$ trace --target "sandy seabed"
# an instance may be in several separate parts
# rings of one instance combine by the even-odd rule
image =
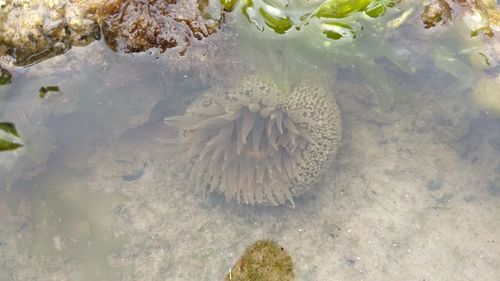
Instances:
[[[165,152],[165,146],[159,139],[176,135],[155,114],[164,102],[164,93],[153,92],[141,100],[140,89],[125,97],[133,109],[125,112],[137,125],[115,134],[121,136],[109,143],[100,138],[107,126],[94,126],[86,114],[72,117],[82,124],[75,129],[91,140],[57,143],[45,167],[28,173],[34,173],[30,191],[21,192],[15,204],[6,197],[0,203],[0,280],[221,280],[249,244],[260,239],[272,239],[285,247],[293,258],[297,280],[310,281],[385,280],[472,280],[495,281],[500,279],[500,189],[495,181],[500,175],[500,120],[478,113],[470,108],[467,94],[439,96],[432,85],[422,86],[420,94],[398,102],[389,110],[381,110],[376,95],[366,86],[353,83],[347,74],[332,85],[343,115],[343,141],[335,162],[322,184],[296,199],[296,207],[254,207],[227,203],[218,195],[203,196],[187,186],[181,171],[174,171],[175,154]],[[177,110],[182,110],[192,97],[176,98]],[[15,122],[18,114],[13,112],[9,115]],[[147,112],[133,117],[130,112]],[[57,125],[72,121],[62,118]]]

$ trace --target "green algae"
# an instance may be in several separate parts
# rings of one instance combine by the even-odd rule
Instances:
[[[306,80],[316,84],[319,80],[328,81],[331,85],[335,80],[335,71],[341,69],[355,69],[359,74],[362,82],[367,83],[376,92],[379,103],[384,111],[390,110],[398,101],[407,100],[411,92],[389,77],[385,67],[378,62],[383,60],[395,66],[400,75],[414,75],[416,67],[405,57],[399,54],[398,46],[392,42],[393,38],[399,31],[396,27],[402,24],[415,7],[410,6],[402,11],[391,10],[389,14],[386,9],[383,14],[389,16],[373,19],[370,24],[364,25],[361,19],[348,24],[343,21],[355,19],[352,17],[340,18],[341,22],[334,18],[321,18],[311,15],[307,16],[314,24],[304,25],[298,32],[288,32],[283,35],[272,32],[257,32],[251,26],[245,25],[240,26],[241,33],[240,40],[243,51],[242,58],[248,58],[248,63],[256,66],[259,71],[263,76],[273,80],[268,82],[277,84],[284,94],[288,93],[297,81]],[[377,2],[380,7],[392,7],[396,1]],[[365,6],[360,4],[348,11],[356,11],[367,8],[375,8],[371,5]],[[257,43],[254,39],[257,35],[261,38]],[[310,79],[315,76],[321,79]]]
[[[221,3],[223,7],[224,11],[229,12],[233,11],[238,1],[239,0],[220,0]]]
[[[13,142],[0,138],[0,151],[8,151],[15,150],[23,146],[23,145],[19,143]]]
[[[300,32],[310,25],[318,27],[327,38],[334,41],[354,37],[356,33],[361,32],[365,24],[371,24],[368,20],[378,18],[386,14],[387,9],[395,6],[400,1],[396,0],[332,0],[304,2],[302,1],[279,1],[245,0],[241,1],[233,0],[220,0],[225,11],[234,11],[239,6],[241,10],[241,14],[260,31],[264,31],[266,26],[272,30],[277,34],[283,34],[291,32],[293,30]]]
[[[2,85],[6,85],[11,83],[12,76],[10,72],[2,67],[0,65],[0,86]]]
[[[44,86],[46,87],[41,87],[39,90],[39,94],[40,98],[45,98],[49,93],[54,92],[60,92],[60,88],[57,86]]]
[[[360,12],[366,10],[368,6],[373,1],[369,0],[328,0],[323,2],[314,13],[314,16],[318,17],[333,18],[343,18],[348,16],[356,12]]]
[[[9,151],[17,149],[23,146],[23,145],[16,141],[15,139],[21,138],[14,124],[10,122],[0,122],[0,131],[5,133],[6,137],[1,137],[1,134],[0,137],[0,151]]]
[[[14,124],[9,122],[0,122],[0,130],[6,132],[4,133],[10,134],[17,137],[21,137],[20,136]]]
[[[259,240],[248,247],[245,252],[231,270],[226,276],[225,281],[292,281],[296,279],[293,271],[293,263],[292,259],[282,246],[273,241],[267,240]]]
[[[263,18],[266,25],[273,29],[277,34],[283,34],[293,26],[293,24],[290,18],[290,17],[278,10],[261,7],[260,9],[259,7],[259,12]]]

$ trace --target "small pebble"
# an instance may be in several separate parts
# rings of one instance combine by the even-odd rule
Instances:
[[[500,175],[500,164],[498,164],[495,169],[495,173]]]
[[[476,197],[471,195],[469,196],[464,196],[463,199],[466,203],[471,203],[475,198]]]
[[[488,189],[491,194],[495,196],[500,196],[500,176],[496,177],[492,180],[491,181],[489,185]]]
[[[356,261],[353,259],[349,258],[346,260],[346,264],[349,266],[354,266],[356,265]]]
[[[489,143],[496,151],[500,153],[500,137],[496,137],[498,138],[491,139],[489,142]]]
[[[430,191],[435,191],[439,190],[442,186],[443,181],[442,180],[441,178],[434,178],[430,180],[429,181],[427,185],[427,189]]]

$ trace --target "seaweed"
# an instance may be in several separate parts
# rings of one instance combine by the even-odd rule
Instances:
[[[41,87],[39,90],[39,97],[41,98],[45,98],[49,93],[54,92],[60,92],[60,88],[57,86],[47,86],[45,87]]]
[[[387,9],[395,6],[400,0],[336,0],[314,1],[307,2],[301,1],[275,1],[253,0],[220,0],[223,6],[225,11],[234,11],[239,2],[242,15],[260,31],[264,31],[266,26],[272,30],[277,34],[284,34],[294,30],[299,31],[309,25],[313,25],[319,27],[323,34],[328,38],[332,40],[339,40],[347,38],[354,38],[358,32],[362,32],[363,26],[361,22],[380,17],[386,13]]]
[[[20,138],[20,136],[14,124],[9,122],[0,122],[0,131],[4,132],[6,135],[6,137],[13,138],[11,137]],[[14,140],[10,140],[6,138],[0,137],[0,151],[9,151],[17,149],[23,146],[23,145],[19,143]]]
[[[0,125],[0,130],[4,131],[5,133],[10,134],[17,137],[21,137],[20,136],[14,124],[9,122],[1,122]]]
[[[0,66],[0,86],[2,85],[6,85],[11,83],[12,75],[9,71]]]

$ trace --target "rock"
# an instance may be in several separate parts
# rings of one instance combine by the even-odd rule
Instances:
[[[423,12],[421,16],[422,21],[426,29],[433,27],[440,22],[443,24],[445,24],[452,19],[451,8],[449,4],[444,0],[435,0],[425,6]]]
[[[249,246],[243,255],[232,268],[230,272],[226,276],[225,281],[290,281],[295,280],[293,269],[293,263],[291,258],[283,248],[275,242],[267,240],[260,240]]]
[[[496,0],[432,0],[430,3],[425,5],[421,18],[426,28],[434,27],[437,23],[442,22],[443,25],[452,20],[452,9],[454,12],[454,17],[463,19],[470,32],[471,36],[475,36],[479,34],[484,34],[490,37],[494,36],[494,32],[498,32],[500,29],[500,11],[498,10]]]
[[[6,0],[0,10],[0,56],[9,55],[13,57],[16,65],[29,65],[65,52],[73,46],[84,46],[101,37],[95,14],[99,0],[77,0],[73,1],[65,0],[38,0],[26,1],[21,4],[17,1],[11,0]]]
[[[208,14],[211,6],[200,4],[211,1],[185,0],[181,1],[173,0],[154,0],[150,1],[138,0],[106,0],[99,10],[99,19],[106,44],[114,50],[129,53],[140,52],[154,48],[159,48],[162,52],[175,47],[179,54],[183,55],[194,40],[200,40],[216,32],[222,19],[222,7],[212,15]]]

